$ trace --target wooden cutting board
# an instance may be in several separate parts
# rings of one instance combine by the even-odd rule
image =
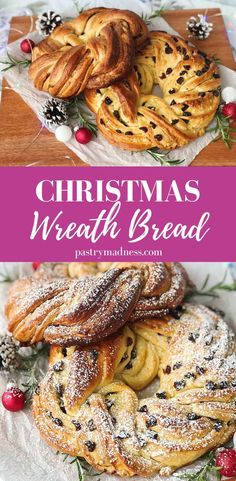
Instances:
[[[2,96],[2,101],[0,104],[0,165],[9,166],[14,166],[21,165],[28,166],[32,165],[37,166],[86,166],[77,156],[66,147],[55,139],[54,135],[44,129],[37,139],[33,142],[37,133],[40,128],[40,122],[32,111],[24,102],[18,94],[11,90],[6,89],[7,84],[4,80]],[[219,9],[208,9],[208,15],[214,23],[214,31],[206,41],[195,41],[196,46],[210,54],[215,54],[221,60],[224,65],[232,69],[236,68],[235,63],[222,16]],[[210,146],[204,149],[191,165],[197,166],[236,165],[236,143],[233,147],[231,151],[227,150],[222,141],[210,144]],[[190,16],[199,13],[205,13],[205,10],[180,10],[166,12],[164,17],[170,25],[182,35],[186,37],[186,22]],[[28,32],[30,27],[30,17],[16,17],[12,19],[9,39],[9,43],[15,40]]]

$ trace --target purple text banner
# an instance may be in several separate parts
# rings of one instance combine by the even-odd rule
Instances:
[[[235,168],[171,168],[167,167],[159,168],[30,168],[2,168],[0,178],[1,261],[154,261],[236,261]]]

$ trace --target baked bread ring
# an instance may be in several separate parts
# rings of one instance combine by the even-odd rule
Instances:
[[[55,279],[51,278],[47,281],[44,276],[21,279],[15,282],[10,290],[5,312],[9,320],[8,328],[16,339],[22,342],[32,344],[44,340],[51,344],[67,345],[90,344],[109,336],[129,321],[146,317],[160,317],[181,304],[186,293],[189,283],[186,272],[180,263],[151,263],[149,264],[128,264],[115,267],[99,276],[84,277],[78,280],[66,279]]]
[[[166,150],[171,150],[183,146],[204,133],[206,128],[214,117],[220,102],[220,89],[221,83],[218,68],[214,60],[192,46],[182,38],[162,32],[152,31],[150,35],[150,43],[136,56],[134,70],[125,80],[104,89],[86,90],[85,97],[87,104],[92,111],[96,113],[98,128],[110,143],[116,145],[121,148],[134,151],[150,149],[155,147]],[[153,92],[153,88],[158,85],[161,90],[162,98]]]
[[[50,36],[40,42],[32,51],[32,63],[29,69],[29,75],[36,88],[47,92],[54,97],[67,98],[77,95],[86,88],[98,88],[105,87],[123,78],[129,73],[134,61],[135,51],[143,47],[148,38],[148,30],[144,21],[135,13],[125,10],[101,8],[94,8],[83,12],[76,18],[63,24],[55,29]]]
[[[208,451],[224,444],[233,434],[236,428],[236,379],[235,375],[236,353],[235,337],[221,316],[205,306],[186,304],[179,320],[169,317],[163,320],[137,322],[124,327],[121,332],[97,345],[87,347],[67,348],[53,347],[51,351],[51,364],[34,397],[33,406],[33,415],[40,433],[49,445],[60,451],[73,455],[83,456],[95,469],[124,476],[146,476],[155,474],[168,475],[178,468],[194,461]],[[157,375],[161,381],[158,392],[147,398],[138,399],[133,389],[139,390],[149,383]]]

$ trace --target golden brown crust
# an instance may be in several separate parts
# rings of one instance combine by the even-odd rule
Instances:
[[[234,433],[236,426],[236,380],[235,376],[236,354],[235,338],[222,317],[204,306],[185,304],[179,320],[169,317],[165,319],[141,321],[125,326],[118,334],[96,346],[63,349],[55,346],[51,351],[51,365],[34,398],[33,413],[37,427],[47,443],[60,451],[84,457],[95,469],[124,476],[147,476],[159,472],[166,475],[198,458],[208,451],[224,444]],[[160,379],[160,385],[157,395],[139,400],[133,389],[140,390],[148,384],[157,374]]]
[[[33,278],[29,281],[23,279],[18,281],[10,291],[9,298],[6,308],[6,314],[9,319],[9,330],[13,333],[14,337],[22,342],[34,343],[44,339],[48,342],[52,343],[69,345],[89,343],[101,338],[106,337],[126,323],[140,295],[142,283],[141,276],[138,272],[118,269],[113,269],[106,272],[102,277],[86,278],[79,280],[59,279],[39,282]]]
[[[110,143],[128,150],[144,150],[156,147],[161,149],[170,150],[183,146],[204,133],[206,128],[214,117],[220,102],[220,89],[221,83],[218,68],[214,60],[190,45],[182,38],[162,32],[150,32],[150,43],[136,56],[134,70],[125,80],[105,89],[85,90],[85,96],[88,106],[97,116],[97,125],[101,132]],[[153,86],[158,84],[162,91],[163,99],[153,94]]]
[[[126,10],[99,8],[93,8],[82,13],[75,19],[67,22],[56,28],[51,35],[38,44],[32,51],[32,63],[29,70],[30,77],[37,89],[46,91],[55,97],[66,98],[77,95],[86,88],[98,88],[105,87],[125,77],[133,66],[135,50],[141,48],[148,39],[148,31],[144,21],[136,14]]]
[[[43,340],[52,344],[66,345],[87,344],[93,343],[114,333],[130,320],[148,317],[160,317],[179,306],[183,300],[189,284],[187,275],[183,267],[177,263],[122,264],[115,265],[103,274],[96,276],[84,277],[78,280],[58,278],[53,278],[53,273],[49,271],[49,280],[45,279],[45,271],[39,272],[33,277],[29,279],[22,279],[14,283],[10,291],[5,311],[9,321],[9,329],[17,340],[26,343],[34,343]]]

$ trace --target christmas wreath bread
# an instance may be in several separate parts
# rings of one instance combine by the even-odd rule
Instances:
[[[145,22],[136,14],[126,10],[99,8],[94,8],[83,12],[75,19],[64,23],[55,28],[50,36],[41,41],[32,51],[32,63],[29,70],[29,75],[37,89],[50,93],[53,97],[66,98],[77,95],[86,88],[98,88],[105,87],[125,77],[130,70],[134,62],[135,51],[143,47],[148,38],[148,31]]]
[[[181,304],[189,286],[188,275],[180,263],[168,263],[132,264],[124,263],[116,266],[97,276],[89,276],[78,279],[56,278],[46,272],[46,279],[44,273],[28,278],[24,278],[15,282],[9,292],[9,296],[5,311],[9,321],[9,329],[13,334],[14,338],[22,342],[32,344],[44,340],[52,344],[57,344],[65,346],[89,344],[105,338],[115,332],[129,321],[134,321],[138,319],[161,317]]]
[[[36,390],[33,401],[33,416],[41,435],[50,446],[64,453],[85,458],[87,462],[97,470],[121,476],[150,476],[155,474],[168,475],[228,441],[236,430],[236,341],[221,312],[199,305],[183,303],[185,295],[191,284],[183,267],[177,263],[106,263],[102,267],[101,263],[80,264],[43,264],[31,278],[25,278],[15,282],[10,290],[6,311],[12,336],[27,344],[43,339],[51,344],[49,368],[45,376]],[[138,394],[155,379],[159,379],[159,386],[152,390],[153,395]]]
[[[123,149],[135,151],[142,151],[156,147],[165,150],[171,150],[185,145],[195,138],[204,134],[207,127],[214,117],[220,102],[220,75],[215,61],[180,37],[157,31],[148,32],[147,27],[143,19],[133,12],[117,9],[95,8],[83,12],[76,19],[63,23],[55,28],[50,35],[40,42],[32,51],[32,63],[29,70],[29,75],[36,88],[47,92],[56,98],[68,99],[84,91],[87,105],[96,115],[98,128],[109,142]],[[155,94],[154,87],[158,86],[161,92]]]
[[[96,113],[98,128],[109,142],[124,149],[136,151],[157,147],[161,149],[170,150],[183,146],[195,138],[204,134],[206,128],[213,119],[220,102],[220,89],[221,83],[217,65],[213,59],[208,57],[180,37],[170,35],[164,32],[150,32],[150,43],[136,55],[134,69],[126,79],[103,89],[85,90],[85,99],[90,109]],[[158,86],[161,90],[161,96],[153,92],[154,86]]]
[[[101,343],[92,346],[63,348],[52,346],[49,370],[38,388],[33,400],[33,415],[39,431],[48,444],[59,451],[83,457],[97,470],[124,476],[149,476],[158,472],[162,475],[168,475],[178,468],[194,461],[208,451],[225,443],[236,430],[236,381],[235,377],[236,349],[235,337],[219,314],[201,305],[185,304],[177,319],[170,316],[162,319],[139,321],[125,326],[116,334]],[[160,386],[155,396],[139,399],[136,392],[149,384],[158,375]]]

